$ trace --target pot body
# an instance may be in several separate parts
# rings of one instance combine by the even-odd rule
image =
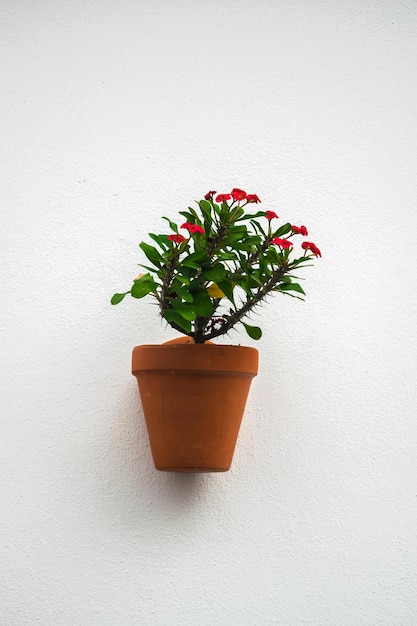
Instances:
[[[132,372],[137,379],[155,466],[157,470],[179,472],[212,472],[227,471],[230,467],[252,378],[258,373],[258,350],[249,347],[169,342],[161,345],[147,345],[134,347],[132,358]]]

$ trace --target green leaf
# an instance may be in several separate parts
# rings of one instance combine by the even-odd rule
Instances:
[[[181,262],[183,266],[192,268],[193,269],[198,269],[200,268],[200,264],[193,260],[189,258],[186,258]]]
[[[159,267],[161,266],[163,260],[160,254],[155,247],[152,246],[144,242],[143,242],[139,244],[139,246],[143,251],[147,257],[150,262],[156,266]]]
[[[226,201],[225,201],[221,203],[220,216],[221,222],[224,223],[229,214],[229,207]]]
[[[213,305],[211,299],[206,290],[200,288],[192,292],[193,300],[196,312],[198,316],[204,317],[208,317],[212,314]]]
[[[233,246],[234,243],[238,241],[243,241],[248,236],[248,232],[246,226],[240,226],[238,227],[234,227],[230,229],[224,241],[224,245],[229,245]]]
[[[193,216],[193,214],[186,211],[180,211],[179,214],[186,218],[186,221],[191,222],[196,218],[195,211]],[[190,210],[191,212],[191,209]]]
[[[181,287],[177,287],[179,288],[175,288],[175,291],[180,298],[186,302],[192,303],[193,301],[193,294],[190,293],[187,288]]]
[[[265,239],[266,237],[266,233],[259,223],[258,225],[258,223],[254,220],[251,220],[251,223],[254,229],[262,234]]]
[[[179,213],[186,218],[186,221],[188,221],[192,223],[197,222],[200,220],[199,216],[196,211],[192,207],[188,207],[189,212],[185,211],[180,211]]]
[[[204,200],[202,200],[198,202],[204,221],[204,229],[206,234],[210,233],[213,221],[211,211],[211,205],[208,201]]]
[[[206,200],[202,200],[198,202],[198,203],[203,214],[207,219],[211,221],[211,203]]]
[[[246,279],[240,282],[240,285],[245,292],[249,297],[250,298],[252,298],[253,294],[250,285],[250,280],[247,276]]]
[[[220,263],[217,263],[211,267],[203,268],[202,275],[207,279],[217,283],[225,279],[227,275],[227,272],[224,266]]]
[[[259,235],[251,235],[253,236],[248,236],[243,239],[241,243],[243,243],[247,245],[256,246],[257,246],[261,244],[261,239]]]
[[[291,262],[291,266],[295,266],[303,263],[307,263],[311,261],[311,259],[306,256],[303,256],[299,258],[292,261]]]
[[[295,291],[301,293],[305,295],[305,293],[301,286],[297,283],[292,283],[286,282],[279,285],[278,284],[277,290],[284,291]]]
[[[203,265],[205,263],[209,262],[209,258],[206,253],[205,251],[197,251],[188,255],[184,260],[189,260],[195,262],[197,262],[199,266]]]
[[[273,291],[279,291],[282,295],[287,296],[298,299],[304,302],[305,301],[304,298],[301,297],[287,291],[283,291],[278,289],[274,289]]]
[[[176,223],[172,222],[169,218],[165,217],[161,218],[165,220],[169,223],[170,228],[176,233],[178,234],[178,227]]]
[[[190,283],[190,278],[180,273],[176,274],[176,278],[183,284],[188,286]]]
[[[290,232],[292,229],[292,225],[289,223],[285,223],[287,224],[282,225],[278,230],[274,232],[273,237],[281,237],[286,234]]]
[[[230,301],[234,304],[233,283],[228,280],[218,281],[217,285]]]
[[[171,302],[173,308],[174,308],[175,312],[185,319],[191,321],[195,320],[197,316],[196,310],[194,306],[190,304],[183,303],[176,299],[172,299]]]
[[[190,283],[188,287],[190,291],[194,291],[199,288],[201,287],[202,281],[202,277],[194,278],[191,277]]]
[[[234,249],[237,250],[242,250],[247,252],[251,252],[252,251],[252,247],[251,245],[246,243],[237,242],[233,244]]]
[[[157,274],[158,276],[160,275],[155,268],[156,267],[152,267],[142,264],[138,264],[139,266],[140,267],[145,269],[149,271],[147,272],[152,272]]]
[[[148,234],[159,246],[162,250],[164,252],[169,249],[167,235],[157,235],[153,233]]]
[[[231,252],[221,252],[217,257],[223,261],[233,260],[233,261],[237,260],[237,256],[235,253]]]
[[[128,292],[122,293],[115,293],[111,299],[111,304],[114,305],[115,305],[121,302],[128,293],[130,293],[128,290]]]
[[[249,219],[256,218],[261,216],[265,216],[265,211],[258,211],[257,213],[253,214],[246,214],[239,218],[240,222],[241,221]]]
[[[259,268],[258,274],[262,283],[266,282],[266,280],[271,274],[267,261],[263,253],[260,253],[259,256],[258,260]]]
[[[152,277],[148,274],[137,280],[135,280],[133,285],[131,289],[131,293],[132,297],[137,298],[142,298],[151,292],[155,292],[158,286]]]
[[[283,260],[281,252],[280,254],[275,247],[271,246],[272,247],[269,247],[265,255],[265,258],[270,262],[275,265],[281,265]]]
[[[248,335],[253,339],[255,340],[259,340],[260,339],[262,335],[262,331],[259,327],[251,326],[247,324],[242,322]]]
[[[258,271],[253,271],[249,277],[251,285],[255,287],[263,287],[264,283],[260,277]]]
[[[240,207],[234,207],[232,210],[231,215],[232,223],[234,223],[241,218],[241,217],[244,213],[244,209]]]
[[[171,309],[163,309],[163,316],[168,322],[172,322],[179,326],[188,333],[191,332],[191,322],[185,319],[180,315]]]

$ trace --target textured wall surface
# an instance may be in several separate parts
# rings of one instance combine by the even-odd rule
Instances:
[[[1,5],[1,275],[0,590],[0,626],[258,626],[415,626],[417,619],[416,249],[417,233],[416,202],[417,6],[414,1],[262,0],[140,0],[2,0]],[[173,216],[210,189],[226,191],[235,185],[260,195],[263,208],[277,211],[284,220],[307,225],[324,258],[305,271],[306,303],[278,296],[261,309],[260,373],[253,384],[231,472],[219,475],[172,475],[154,471],[130,362],[131,348],[142,343],[157,343],[175,336],[161,324],[150,302],[129,300],[111,308],[110,295],[129,286],[142,260],[137,245],[149,231],[164,231],[163,213]],[[255,345],[244,333],[234,332],[229,341]]]

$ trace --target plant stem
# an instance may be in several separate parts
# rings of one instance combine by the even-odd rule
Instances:
[[[205,340],[204,335],[204,330],[207,323],[207,318],[201,317],[197,317],[195,321],[195,329],[194,333],[192,333],[194,340],[195,343],[204,343]]]
[[[193,333],[188,333],[180,326],[174,322],[165,319],[162,311],[169,308],[169,299],[170,287],[176,266],[177,257],[172,257],[169,261],[165,266],[166,273],[163,279],[160,296],[158,299],[159,301],[159,306],[161,315],[169,325],[176,330],[181,333],[188,336],[193,336]]]
[[[240,322],[244,316],[248,314],[251,310],[265,298],[281,280],[288,270],[288,266],[286,264],[274,273],[274,274],[261,289],[260,288],[253,297],[248,299],[242,307],[231,315],[225,318],[228,321],[220,328],[211,332],[204,336],[204,341],[206,341],[226,333],[233,328],[236,324]]]

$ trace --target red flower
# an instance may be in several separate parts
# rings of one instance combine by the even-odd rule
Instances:
[[[292,227],[292,232],[295,234],[300,234],[303,236],[307,236],[308,234],[307,228],[303,225],[299,227],[294,225]]]
[[[310,242],[303,242],[302,244],[302,248],[305,250],[311,250],[312,254],[316,255],[314,256],[320,256],[321,258],[321,252],[317,246],[314,243]]]
[[[198,233],[203,234],[204,232],[204,228],[196,224],[192,224],[188,222],[186,222],[180,227],[186,229],[191,233],[193,234]]]
[[[289,248],[293,245],[289,240],[277,237],[271,240],[271,244],[275,244],[281,247],[282,248],[288,249]]]
[[[248,203],[260,203],[261,201],[257,195],[255,194],[248,194],[246,197],[246,199]]]
[[[265,216],[269,221],[273,219],[273,218],[277,218],[279,217],[275,212],[271,211],[266,211],[265,214]]]
[[[210,201],[212,200],[214,195],[217,192],[215,191],[209,191],[204,197],[205,199]]]
[[[216,199],[217,202],[225,202],[231,199],[231,195],[229,194],[221,194],[217,196]]]
[[[178,244],[180,244],[187,240],[186,239],[183,235],[179,234],[172,234],[168,235],[168,240],[172,241]]]
[[[234,188],[231,193],[233,200],[238,201],[244,200],[245,199],[247,195],[245,191],[235,188]]]
[[[193,224],[189,229],[190,232],[194,234],[196,233],[203,234],[205,233],[204,228],[199,225],[195,224]]]

